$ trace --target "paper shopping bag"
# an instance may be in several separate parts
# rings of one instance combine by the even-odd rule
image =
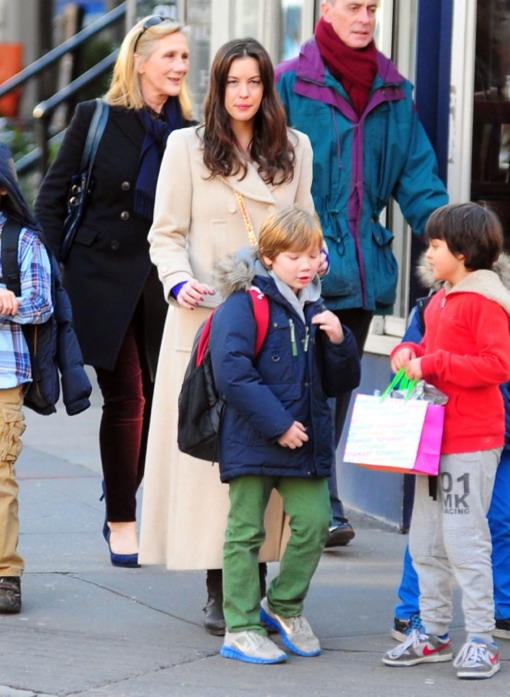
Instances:
[[[415,474],[438,474],[444,415],[444,407],[422,400],[387,398],[383,400],[378,396],[358,394],[355,401],[344,454],[344,461],[357,464],[374,469]]]

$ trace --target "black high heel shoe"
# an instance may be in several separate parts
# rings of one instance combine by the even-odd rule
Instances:
[[[111,531],[108,525],[107,519],[107,515],[105,512],[105,518],[102,531],[103,536],[108,546],[112,565],[119,567],[130,568],[140,568],[141,566],[138,562],[138,554],[118,554],[112,551],[110,544],[110,539]],[[103,480],[102,485],[103,495],[102,497],[106,504],[105,485]]]

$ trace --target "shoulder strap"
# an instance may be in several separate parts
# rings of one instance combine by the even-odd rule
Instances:
[[[249,294],[251,298],[256,327],[255,355],[257,355],[260,350],[265,339],[268,331],[270,315],[269,310],[269,303],[267,297],[255,286],[249,289]]]
[[[251,287],[248,292],[251,300],[256,326],[255,355],[257,355],[266,337],[269,325],[269,303],[267,298],[257,287]],[[196,359],[195,363],[197,366],[201,364],[204,358],[207,348],[209,344],[211,325],[214,313],[214,311],[206,320],[201,330],[196,350]]]
[[[21,289],[18,258],[18,242],[20,233],[22,228],[21,224],[11,220],[8,218],[3,226],[1,234],[1,252],[2,274],[2,280],[6,285],[8,290],[11,290],[18,298],[21,294]]]
[[[196,359],[195,363],[198,367],[203,361],[209,342],[211,326],[212,318],[213,320],[214,310],[204,323],[200,332],[200,336],[197,344],[196,353]]]
[[[234,194],[238,203],[245,227],[248,235],[249,243],[254,246],[258,246],[258,242],[254,230],[253,225],[248,212],[246,208],[242,194],[238,191],[234,189]]]
[[[94,160],[97,152],[98,146],[108,119],[109,109],[108,105],[101,99],[97,97],[95,110],[92,118],[90,124],[81,161],[80,172],[88,170],[87,187],[88,189],[88,181]]]

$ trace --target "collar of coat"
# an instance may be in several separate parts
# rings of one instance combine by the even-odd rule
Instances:
[[[257,202],[265,203],[275,205],[276,201],[273,192],[277,187],[277,185],[268,184],[262,178],[258,171],[255,163],[248,162],[246,176],[241,179],[238,175],[226,177],[221,176],[217,178],[233,191],[237,191],[244,197]],[[195,160],[207,171],[203,162],[203,143],[201,135],[203,131],[203,125],[192,129],[194,131],[196,140],[195,147]],[[298,143],[298,138],[292,129],[288,129],[289,138],[296,149]]]
[[[327,74],[330,75],[319,51],[315,37],[314,36],[302,45],[299,56],[297,60],[296,73],[297,78],[310,81],[324,83]],[[374,87],[385,85],[400,85],[406,80],[398,71],[393,63],[383,54],[377,50],[377,64],[378,68],[376,78],[374,82]]]
[[[435,291],[442,287],[443,283],[435,280],[428,260],[424,252],[420,257],[416,269],[416,275],[422,285],[431,291]],[[510,254],[502,253],[494,265],[492,271],[488,271],[489,274],[495,274],[499,279],[504,290],[510,291]],[[449,284],[444,284],[448,293],[454,290]],[[459,289],[465,290],[464,285]],[[472,272],[471,276],[479,272]]]
[[[453,287],[447,281],[444,285],[445,292],[447,296],[459,293],[474,293],[482,296],[497,303],[510,315],[510,292],[503,283],[501,278],[496,271],[491,270],[481,269],[470,273]]]

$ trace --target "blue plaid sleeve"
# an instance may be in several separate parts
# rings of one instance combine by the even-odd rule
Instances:
[[[16,315],[11,318],[13,322],[21,324],[40,324],[46,322],[50,317],[53,311],[51,296],[51,269],[48,255],[44,246],[36,234],[24,228],[19,237],[18,255],[20,271],[21,291],[21,301]]]

